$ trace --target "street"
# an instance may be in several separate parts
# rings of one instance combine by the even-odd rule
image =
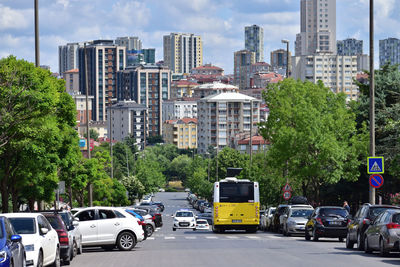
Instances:
[[[315,266],[361,266],[366,267],[371,266],[400,265],[399,254],[392,254],[387,258],[382,258],[375,254],[368,255],[355,249],[351,250],[345,248],[345,243],[334,239],[322,239],[318,242],[305,241],[303,237],[285,237],[278,234],[258,231],[255,235],[242,232],[230,232],[223,234],[216,234],[211,231],[196,231],[182,230],[172,231],[172,215],[177,209],[190,207],[186,199],[186,193],[157,193],[154,199],[165,203],[163,215],[164,226],[156,231],[152,237],[138,244],[133,250],[128,252],[115,251],[105,251],[101,249],[91,248],[84,249],[84,253],[72,261],[71,266],[91,266],[95,267],[110,266],[171,266],[175,267],[200,266]]]

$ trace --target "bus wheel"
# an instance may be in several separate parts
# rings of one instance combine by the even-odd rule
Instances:
[[[256,233],[257,231],[257,227],[250,227],[246,229],[246,232],[249,233]]]

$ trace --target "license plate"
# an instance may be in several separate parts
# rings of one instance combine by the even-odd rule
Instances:
[[[232,223],[242,223],[242,220],[232,220]]]
[[[341,225],[341,222],[337,221],[333,221],[328,223],[331,225]]]

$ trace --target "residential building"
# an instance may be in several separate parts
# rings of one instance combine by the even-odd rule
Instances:
[[[197,118],[181,118],[183,119],[170,120],[166,120],[163,124],[163,140],[168,144],[174,144],[179,149],[197,149]]]
[[[234,147],[234,139],[236,134],[241,133],[250,132],[251,128],[254,133],[260,120],[260,100],[248,96],[237,92],[224,92],[217,94],[211,95],[198,100],[198,152],[204,154],[210,146],[215,147],[219,150],[223,149],[225,146]]]
[[[250,87],[251,69],[251,65],[255,63],[255,53],[248,50],[241,50],[234,53],[234,84],[236,85],[242,90]]]
[[[253,25],[251,26],[246,26],[245,29],[245,49],[251,51],[255,53],[255,61],[258,62],[263,62],[264,60],[264,37],[263,28],[257,25]]]
[[[302,56],[313,55],[319,53],[327,53],[336,54],[337,47],[336,42],[336,0],[301,0],[300,5],[301,14],[300,15],[300,25],[301,29],[300,33],[296,35],[295,50],[295,56]]]
[[[78,126],[83,125],[81,124],[86,125],[87,120],[87,116],[86,99],[86,95],[83,95],[78,92],[77,94],[72,94],[72,97],[74,101],[76,108],[77,113],[76,114],[76,121]],[[89,121],[92,121],[92,102],[94,97],[89,95],[88,99],[89,113]]]
[[[164,101],[170,98],[171,82],[171,71],[166,67],[161,65],[147,64],[143,64],[136,67],[129,67],[124,70],[117,73],[117,85],[118,93],[117,97],[119,101],[126,100],[134,100],[136,103],[145,105],[147,109],[147,120],[148,124],[147,131],[147,136],[151,136],[162,135],[162,122],[164,121],[162,117],[162,106]]]
[[[70,94],[71,95],[75,95],[80,93],[79,86],[79,70],[77,69],[72,69],[63,73],[62,77],[64,77],[66,89],[66,92]],[[86,92],[83,93],[86,94]]]
[[[287,64],[287,50],[285,49],[279,49],[271,52],[271,66],[273,70],[282,69],[286,69],[288,65]],[[289,50],[289,67],[291,64],[291,53]]]
[[[250,70],[251,76],[255,74],[255,73],[264,72],[270,72],[271,70],[271,65],[265,62],[256,62],[250,66]]]
[[[144,149],[146,141],[147,123],[146,124],[147,116],[147,110],[144,104],[138,104],[134,101],[128,101],[120,101],[111,107],[111,124],[112,140],[123,141],[127,137],[131,137],[135,139],[135,143],[140,150]],[[110,132],[110,129],[107,130]]]
[[[118,93],[116,89],[116,76],[117,72],[124,69],[126,65],[126,47],[122,46],[114,45],[112,40],[98,40],[91,42],[86,48],[87,52],[87,68],[88,76],[89,94],[94,96],[93,102],[92,117],[95,121],[107,121],[106,106],[112,105],[112,101],[116,100]],[[86,75],[85,71],[79,71],[79,88],[82,94],[86,94],[86,84],[85,79]],[[79,48],[79,70],[85,70],[84,48]]]
[[[395,64],[400,64],[400,40],[396,38],[387,38],[389,39],[379,40],[379,61],[380,67],[381,67],[390,62],[390,64],[394,65]],[[399,69],[400,71],[400,67],[399,65]]]
[[[370,69],[370,59],[369,55],[365,54],[361,54],[363,55],[357,55],[357,70],[358,72],[369,71]]]
[[[263,92],[267,89],[263,88],[249,88],[251,89],[240,90],[239,93],[252,97],[257,98],[255,99],[263,100]]]
[[[171,84],[171,97],[173,98],[192,97],[193,95],[193,88],[194,88],[199,85],[198,83],[191,81],[190,81],[186,79],[181,79],[183,80],[173,81]]]
[[[354,80],[357,75],[357,56],[342,56],[329,54],[323,54],[321,53],[317,55],[302,56],[298,57],[298,56],[293,57],[293,70],[292,77],[295,79],[307,80],[315,83],[320,80],[335,93],[343,92],[347,95],[347,99],[357,99],[359,94],[358,86],[355,84]]]
[[[274,83],[278,83],[279,81],[283,81],[283,76],[277,73],[273,72],[260,72],[253,74],[253,76],[251,79],[251,88],[260,88],[265,89],[268,85],[269,84]]]
[[[338,40],[337,43],[337,54],[341,56],[354,56],[363,55],[363,40],[358,40],[354,38],[347,38],[349,39],[342,40]]]
[[[155,64],[155,48],[148,48],[146,49],[142,49],[143,55],[143,59],[146,64]]]
[[[60,75],[63,75],[66,71],[79,68],[79,47],[83,47],[83,43],[68,43],[67,45],[63,45],[58,47],[59,65],[59,71]]]
[[[250,142],[250,137],[248,133],[247,136],[243,138],[239,139],[235,139],[235,149],[239,151],[242,154],[247,153],[245,154],[250,154],[250,150],[251,148],[253,154],[257,153],[266,152],[268,148],[269,142],[259,135],[253,135]],[[250,147],[250,143],[252,144]]]
[[[190,73],[191,69],[203,65],[203,50],[201,36],[196,35],[189,33],[172,33],[163,37],[164,59],[164,64],[168,66],[173,73]]]
[[[195,68],[192,69],[190,73],[192,74],[190,75],[211,75],[220,76],[224,75],[224,71],[222,68],[215,66],[214,66],[211,64],[204,64],[206,65],[199,66]]]
[[[165,100],[163,103],[162,111],[163,115],[163,119],[164,121],[169,120],[173,120],[185,118],[197,118],[197,101],[193,99],[189,100],[177,99],[172,99],[170,100]]]
[[[237,92],[239,91],[238,87],[231,85],[218,82],[214,82],[212,83],[202,84],[193,88],[193,92],[192,96],[196,98],[203,98],[212,95],[224,92]]]
[[[123,46],[126,47],[126,51],[135,50],[141,50],[142,48],[142,41],[138,38],[140,37],[119,37],[115,40],[115,44],[119,46]]]

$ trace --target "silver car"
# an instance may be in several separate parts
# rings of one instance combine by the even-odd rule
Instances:
[[[306,205],[293,205],[288,207],[287,211],[283,216],[283,233],[286,237],[292,234],[304,234],[305,232],[305,226],[307,222],[309,217],[312,213],[314,210],[312,206]]]
[[[364,249],[366,253],[372,253],[372,251],[379,251],[381,256],[387,256],[390,251],[399,251],[400,235],[400,210],[388,209],[377,217],[373,222],[368,228],[365,233],[364,238]]]
[[[264,215],[261,220],[262,230],[267,231],[267,230],[271,230],[273,217],[276,209],[276,207],[269,207],[266,211]]]
[[[153,216],[150,215],[146,210],[138,209],[133,209],[134,211],[143,217],[144,221],[146,224],[146,228],[147,236],[149,237],[153,234],[156,227],[155,225]]]

